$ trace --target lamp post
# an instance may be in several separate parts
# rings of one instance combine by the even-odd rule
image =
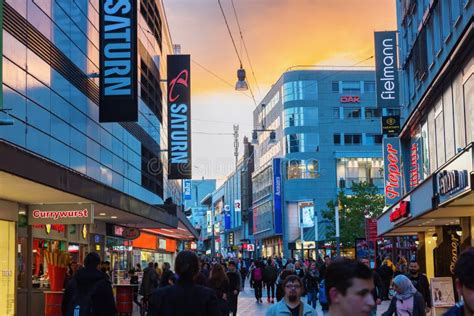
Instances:
[[[340,254],[340,236],[339,217],[339,198],[338,200],[338,205],[335,206],[335,217],[336,235],[336,243],[337,255],[339,258]]]

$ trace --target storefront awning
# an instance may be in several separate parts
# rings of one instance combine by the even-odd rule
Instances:
[[[95,219],[115,224],[139,227],[164,228],[175,228],[179,225],[176,213],[159,207],[148,204],[73,170],[57,164],[4,141],[0,141],[0,152],[3,156],[0,160],[0,199],[8,200],[27,205],[34,204],[81,203],[94,203]]]

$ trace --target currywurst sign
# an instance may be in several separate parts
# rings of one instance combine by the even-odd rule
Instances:
[[[375,52],[376,74],[377,106],[380,107],[396,107],[400,106],[399,101],[399,84],[398,75],[397,48],[396,31],[387,31],[383,32],[374,32],[375,42]]]
[[[99,47],[100,61],[100,89],[99,122],[113,122],[134,121],[138,121],[137,76],[137,7],[136,0],[100,0],[100,43]]]
[[[168,133],[169,159],[169,170],[168,179],[191,179],[192,175],[191,168],[191,115],[190,92],[190,55],[168,55],[167,58],[168,106]]]
[[[28,220],[30,225],[33,224],[89,224],[93,223],[93,204],[47,204],[43,205],[29,205],[28,209],[29,211]]]

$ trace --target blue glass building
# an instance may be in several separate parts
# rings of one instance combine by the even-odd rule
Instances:
[[[306,251],[304,256],[314,256],[315,237],[314,224],[314,214],[318,214],[318,242],[334,236],[325,236],[325,228],[327,224],[322,218],[321,211],[327,208],[327,202],[335,198],[340,188],[350,194],[351,183],[363,181],[371,182],[382,190],[382,158],[381,145],[382,141],[380,116],[390,114],[399,114],[399,109],[389,108],[382,110],[375,107],[375,79],[373,70],[295,70],[286,71],[273,86],[262,102],[254,111],[254,128],[262,130],[258,135],[258,144],[255,148],[255,171],[253,175],[253,234],[258,243],[257,249],[262,256],[288,256],[292,254],[291,250],[301,249],[300,216],[304,214],[303,240]],[[270,140],[270,131],[276,131],[276,141],[273,145]]]
[[[99,123],[99,88],[97,75],[99,71],[99,1],[54,1],[8,0],[3,2],[2,56],[3,76],[2,84],[3,98],[0,108],[10,109],[0,113],[0,119],[10,118],[14,120],[14,125],[0,125],[0,229],[9,231],[11,238],[1,240],[0,248],[8,260],[0,262],[0,270],[9,272],[12,287],[5,288],[0,284],[0,315],[36,315],[38,310],[44,310],[43,292],[32,291],[32,264],[40,271],[41,258],[34,262],[46,246],[54,242],[62,250],[67,251],[74,241],[71,250],[77,253],[77,261],[81,262],[88,251],[97,251],[111,260],[132,265],[140,260],[140,249],[132,250],[132,241],[124,241],[122,225],[167,230],[170,239],[178,228],[197,237],[196,231],[177,207],[181,202],[181,182],[167,180],[167,126],[166,85],[162,79],[166,77],[166,56],[174,51],[161,0],[138,0],[137,51],[138,70],[139,117],[137,122],[112,123]],[[94,223],[80,228],[73,224],[57,230],[28,225],[27,213],[30,204],[94,204],[95,216]],[[145,246],[160,254],[155,258],[171,261],[176,249],[182,247],[163,238],[159,242]]]

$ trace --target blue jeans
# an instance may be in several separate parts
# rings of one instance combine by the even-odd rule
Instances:
[[[316,307],[318,295],[318,291],[315,289],[312,290],[307,292],[307,301],[308,305],[310,305],[315,309]]]

